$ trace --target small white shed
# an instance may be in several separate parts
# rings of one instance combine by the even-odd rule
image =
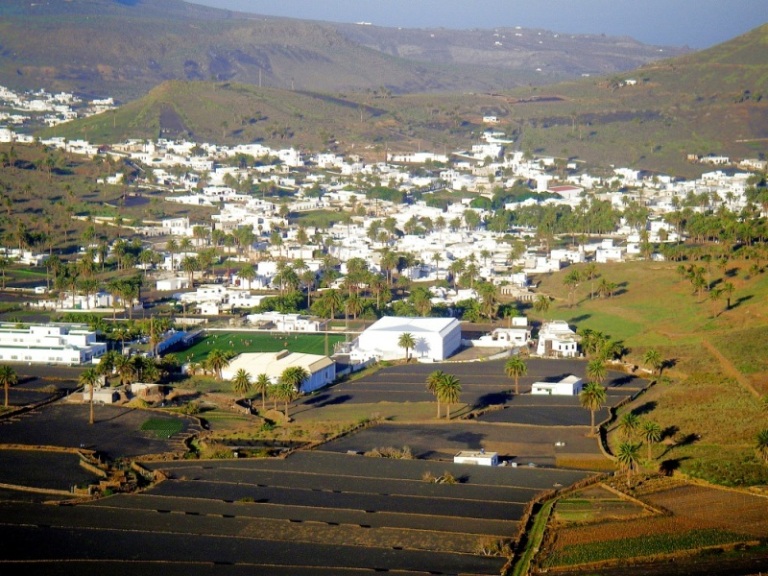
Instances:
[[[575,375],[570,375],[557,382],[533,382],[531,394],[536,395],[564,395],[569,396],[578,395],[581,391],[583,387],[583,380]]]
[[[478,451],[461,451],[454,456],[454,463],[459,464],[466,464],[488,466],[499,466],[498,452],[485,452],[485,450],[480,450]]]

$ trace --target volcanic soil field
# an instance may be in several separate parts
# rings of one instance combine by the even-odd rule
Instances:
[[[570,485],[595,473],[560,466],[561,458],[602,459],[595,439],[587,437],[590,413],[579,406],[577,398],[535,397],[528,394],[532,381],[557,379],[568,373],[583,375],[583,362],[529,360],[529,374],[521,380],[521,396],[508,394],[513,385],[503,374],[503,362],[439,365],[439,369],[456,374],[462,384],[462,401],[471,409],[495,404],[494,408],[469,419],[417,422],[384,422],[308,451],[297,451],[284,458],[254,459],[148,461],[144,466],[165,473],[166,479],[142,491],[71,503],[64,498],[9,490],[0,491],[0,568],[5,575],[26,572],[33,566],[49,574],[134,574],[160,570],[169,576],[177,574],[369,574],[372,570],[400,574],[498,574],[507,559],[478,554],[479,545],[515,537],[525,508],[538,493]],[[87,406],[57,401],[0,423],[1,458],[10,465],[0,467],[0,483],[62,489],[82,480],[82,470],[59,454],[8,450],[9,445],[77,447],[85,444],[111,458],[141,459],[139,453],[176,452],[183,436],[200,431],[196,422],[189,418],[178,435],[164,441],[139,430],[147,418],[177,417],[158,412],[97,405],[95,425],[87,425]],[[358,381],[345,383],[302,399],[293,408],[300,422],[302,412],[340,403],[429,402],[433,397],[425,390],[424,379],[437,365],[387,368]],[[452,464],[452,455],[463,448],[498,451],[506,465],[492,468]],[[610,373],[608,402],[616,403],[642,388],[643,382]],[[370,458],[361,454],[377,446],[411,446],[415,459]],[[457,483],[433,483],[425,478],[451,475]]]

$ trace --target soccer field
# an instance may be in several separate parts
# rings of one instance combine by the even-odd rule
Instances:
[[[179,354],[180,358],[185,362],[201,362],[212,349],[230,350],[235,354],[250,352],[275,352],[286,349],[293,352],[326,355],[326,336],[322,334],[298,334],[251,332],[232,332],[210,332],[188,349]],[[345,341],[344,335],[331,334],[327,335],[327,354],[333,354],[335,343]]]

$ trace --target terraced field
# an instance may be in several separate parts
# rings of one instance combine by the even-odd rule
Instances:
[[[32,557],[43,570],[66,558],[82,574],[103,574],[117,558],[129,561],[140,573],[153,562],[163,562],[174,573],[183,567],[187,574],[206,574],[212,566],[225,566],[234,573],[247,566],[250,574],[356,574],[363,570],[390,571],[405,574],[498,574],[506,559],[476,554],[480,541],[509,538],[516,533],[525,504],[539,491],[551,488],[553,482],[571,483],[589,474],[537,468],[491,468],[464,466],[419,460],[390,460],[327,452],[300,452],[283,459],[159,462],[148,466],[164,471],[170,478],[142,494],[118,495],[73,507],[53,507],[42,525],[37,507],[20,503],[0,504],[0,553],[4,570]],[[455,484],[435,484],[422,479],[427,472],[449,472],[461,481]],[[41,550],[39,542],[52,542]]]

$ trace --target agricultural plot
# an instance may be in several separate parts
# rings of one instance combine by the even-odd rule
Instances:
[[[587,523],[649,516],[653,513],[642,506],[633,501],[620,497],[601,486],[594,486],[579,491],[566,498],[562,498],[557,501],[554,510],[554,517],[557,523],[572,524]]]
[[[498,452],[503,460],[514,462],[521,466],[531,463],[541,466],[554,466],[558,457],[590,455],[595,458],[603,459],[594,438],[587,437],[583,427],[509,426],[468,420],[425,425],[384,423],[323,445],[324,450],[338,452],[364,452],[383,447],[409,447],[415,456],[431,461],[452,462],[453,456],[461,450],[484,450]]]
[[[526,501],[558,471],[522,470],[518,483],[511,484],[499,470],[469,470],[458,484],[434,484],[421,479],[434,463],[419,461],[387,461],[343,454],[309,452],[295,454],[285,459],[157,462],[146,465],[165,471],[172,478],[139,495],[119,495],[74,507],[54,509],[41,527],[38,510],[20,503],[1,507],[4,523],[0,531],[0,566],[32,558],[44,567],[59,560],[90,559],[95,566],[106,565],[118,558],[132,558],[139,549],[142,561],[160,561],[169,566],[187,564],[190,574],[204,573],[192,563],[232,566],[248,565],[252,574],[279,574],[275,567],[297,574],[323,574],[316,569],[335,569],[335,574],[355,574],[362,569],[403,573],[498,574],[505,560],[475,554],[479,541],[513,536]],[[94,547],[88,534],[115,535]],[[460,467],[446,462],[437,472],[448,470],[459,477]],[[40,552],[39,537],[53,540],[55,544]],[[561,474],[566,482],[585,476],[577,473]],[[10,550],[10,529],[16,546]]]
[[[150,415],[160,420],[173,420],[182,423],[182,433],[195,428],[195,422],[191,419],[140,410],[135,410],[114,406],[95,406],[95,424],[89,425],[89,406],[85,404],[73,404],[58,402],[24,414],[18,418],[4,421],[1,427],[3,442],[9,443],[77,448],[85,446],[113,457],[134,457],[144,454],[162,453],[180,449],[179,445],[173,441],[142,432],[141,427]]]
[[[708,526],[718,527],[762,538],[768,535],[768,499],[742,492],[704,486],[682,485],[668,490],[652,493],[645,497],[651,504],[662,507],[681,517],[690,518],[700,526]]]
[[[545,553],[544,565],[548,567],[561,567],[602,562],[613,563],[642,558],[657,558],[668,555],[689,554],[713,547],[728,547],[763,538],[768,534],[768,502],[764,498],[746,493],[670,481],[660,488],[640,492],[642,500],[669,513],[662,515],[631,515],[631,509],[621,506],[618,512],[610,505],[607,509],[612,516],[621,516],[622,509],[629,515],[623,519],[592,524],[560,527],[553,549]],[[597,520],[605,516],[601,497],[594,488],[557,503],[554,517],[560,521]],[[694,573],[716,573],[715,569],[703,568]],[[598,518],[592,514],[597,506]],[[745,568],[743,573],[754,572]]]
[[[434,401],[434,396],[426,390],[426,379],[433,370],[440,370],[456,376],[460,380],[462,388],[461,403],[473,408],[495,405],[515,404],[520,402],[527,406],[532,402],[543,406],[558,405],[578,406],[578,398],[530,396],[531,384],[537,381],[556,381],[572,373],[584,377],[586,363],[578,360],[555,360],[529,359],[528,363],[528,374],[520,379],[520,396],[515,397],[512,393],[514,382],[504,374],[504,361],[401,365],[385,368],[362,378],[325,389],[301,401],[299,405],[308,408],[344,404],[373,404],[385,402],[410,403]],[[609,405],[614,405],[644,385],[646,381],[624,374],[611,372],[607,381]],[[572,417],[562,425],[574,425]]]
[[[79,465],[79,457],[74,454],[59,452],[50,452],[26,450],[0,450],[0,459],[3,464],[0,468],[0,483],[44,489],[63,490],[68,490],[75,485],[85,484],[93,482],[96,478]]]
[[[276,352],[287,349],[293,352],[325,355],[326,339],[325,335],[272,333],[264,332],[215,332],[208,333],[189,348],[179,353],[180,358],[187,362],[202,362],[212,349],[219,349],[232,352],[234,354],[264,352]],[[344,341],[345,336],[334,334],[328,334],[327,339],[329,354],[333,354],[335,344]]]

